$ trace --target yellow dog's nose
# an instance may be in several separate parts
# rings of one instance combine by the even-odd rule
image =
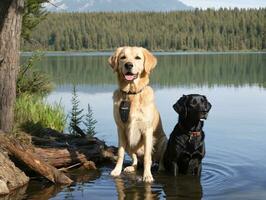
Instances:
[[[129,72],[133,67],[133,63],[129,62],[128,62],[126,64],[125,62],[125,67]]]

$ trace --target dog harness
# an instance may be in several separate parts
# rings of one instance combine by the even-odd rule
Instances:
[[[119,107],[119,112],[121,120],[124,124],[125,123],[129,120],[128,119],[130,111],[131,104],[129,100],[129,95],[135,95],[141,93],[144,89],[145,87],[140,90],[141,91],[135,92],[130,92],[132,91],[126,92],[122,90],[120,90],[122,93],[122,100]]]
[[[179,127],[187,138],[188,138],[185,144],[185,146],[183,146],[183,153],[190,157],[191,158],[198,155],[202,157],[203,157],[204,151],[203,153],[201,148],[204,144],[204,140],[205,136],[204,131],[186,131],[179,123]],[[200,141],[197,140],[201,139],[200,140]],[[186,148],[187,147],[189,148]]]
[[[203,153],[202,148],[204,144],[204,138],[205,136],[203,131],[201,132],[199,132],[199,136],[196,136],[190,135],[188,140],[187,142],[190,148],[194,150],[190,151],[188,149],[184,149],[183,153],[190,157],[191,158],[195,157],[196,156],[200,156],[202,159],[204,155],[204,151]],[[199,138],[200,138],[200,141],[197,146],[197,142]],[[201,136],[201,139],[200,137]]]

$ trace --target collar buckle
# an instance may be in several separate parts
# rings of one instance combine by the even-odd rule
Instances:
[[[189,131],[189,136],[190,134],[189,138],[189,142],[196,140],[196,138],[201,136],[201,131]]]

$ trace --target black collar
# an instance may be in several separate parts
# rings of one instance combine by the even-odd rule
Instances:
[[[203,135],[203,130],[202,132],[203,123],[205,122],[200,121],[196,128],[196,130],[189,130],[185,129],[179,122],[178,125],[179,129],[186,135],[190,137],[188,138],[199,137]]]
[[[128,91],[129,92],[124,91],[121,89],[119,90],[123,93],[121,94],[130,95],[135,95],[140,93],[144,90],[146,86],[144,87],[140,90],[138,92],[134,92]]]
[[[180,124],[178,124],[178,128],[184,133],[181,133],[187,136],[187,142],[191,145],[192,145],[194,150],[196,150],[203,146],[205,137],[204,131],[202,130],[203,124],[203,122],[200,122],[199,126],[198,124],[199,129],[195,130],[187,130]],[[186,153],[190,155],[191,153],[188,152]],[[194,152],[191,154],[195,154],[195,152]],[[200,155],[202,153],[201,151]]]

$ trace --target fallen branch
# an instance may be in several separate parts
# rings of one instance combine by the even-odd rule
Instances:
[[[82,165],[82,163],[77,163],[68,167],[64,167],[59,169],[60,171],[67,172],[68,170]]]

